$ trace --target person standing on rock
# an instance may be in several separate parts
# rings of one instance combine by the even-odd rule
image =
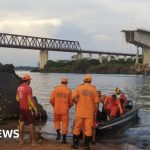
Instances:
[[[72,95],[72,99],[76,102],[75,117],[73,131],[73,144],[71,147],[75,149],[77,149],[79,146],[79,135],[81,130],[83,129],[85,135],[84,144],[84,148],[85,150],[89,150],[89,144],[91,140],[92,134],[93,122],[95,115],[96,117],[97,104],[99,101],[99,99],[96,87],[95,86],[91,84],[92,80],[92,76],[90,75],[85,75],[84,78],[84,83],[80,85],[78,85]]]
[[[61,80],[61,84],[55,87],[55,88],[51,94],[50,97],[50,102],[52,105],[54,109],[54,124],[57,134],[56,140],[60,140],[61,139],[61,135],[60,132],[61,128],[60,124],[62,121],[62,132],[63,136],[62,143],[65,144],[67,143],[66,138],[66,136],[68,132],[69,116],[69,110],[73,104],[72,102],[71,95],[71,91],[69,87],[67,87],[68,81],[68,79],[66,78],[64,78]]]
[[[38,111],[37,108],[37,107],[34,100],[33,99],[32,92],[32,88],[28,85],[30,85],[31,78],[30,75],[26,74],[22,77],[23,82],[18,88],[17,90],[16,99],[19,103],[19,122],[20,138],[20,144],[23,144],[24,142],[23,138],[24,124],[27,123],[29,124],[30,131],[31,135],[31,139],[32,145],[34,145],[36,141],[35,138],[35,124],[34,126],[35,117],[33,111],[34,111],[37,116]]]

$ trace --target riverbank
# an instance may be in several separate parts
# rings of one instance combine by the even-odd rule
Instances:
[[[3,149],[12,150],[12,148],[16,150],[31,150],[29,149],[36,150],[71,150],[71,146],[72,142],[71,138],[68,139],[68,144],[62,144],[61,141],[55,141],[54,137],[49,138],[45,138],[41,141],[36,143],[38,144],[33,146],[30,144],[29,137],[29,130],[26,125],[25,128],[25,143],[22,145],[19,144],[19,140],[17,139],[0,139],[0,149]],[[97,141],[96,145],[90,145],[91,150],[110,150],[108,149],[115,150],[139,150],[141,149],[131,143],[127,143],[127,141],[116,138],[112,136],[112,137],[100,139]],[[10,130],[12,129],[16,129],[17,125],[17,122],[12,121],[4,124],[0,124],[0,129]],[[83,149],[81,145],[79,149],[80,150],[82,150]],[[36,134],[38,131],[37,129]]]
[[[122,60],[124,59],[117,60],[113,60],[109,62],[105,60],[101,64],[98,60],[94,59],[91,60],[85,59],[77,61],[75,60],[67,60],[55,61],[49,60],[45,66],[46,67],[42,70],[40,70],[40,72],[51,73],[82,73],[80,74],[87,73],[105,74],[136,74],[135,70],[134,69],[134,63],[135,63],[132,59],[128,59],[127,61]],[[35,70],[31,70],[34,72],[38,71],[38,69],[33,69]]]
[[[65,145],[64,145],[60,143],[56,143],[55,140],[45,140],[41,142],[41,143],[34,146],[32,146],[28,143],[22,145],[18,144],[18,141],[12,140],[0,140],[0,149],[13,150],[11,149],[20,150],[31,150],[29,149],[36,150],[44,150],[42,149],[47,150],[71,150],[71,144],[70,140],[69,143]],[[96,145],[92,145],[90,146],[91,150],[140,150],[140,149],[133,145],[125,143],[124,144],[108,143],[97,143]],[[78,149],[80,150],[84,149],[82,148],[82,147]]]

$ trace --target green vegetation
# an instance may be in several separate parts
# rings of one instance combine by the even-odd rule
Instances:
[[[90,60],[86,59],[83,59],[79,61],[73,60],[61,60],[56,62],[51,60],[49,60],[45,66],[44,70],[41,70],[41,72],[47,72],[64,73],[115,73],[119,74],[123,73],[125,74],[129,74],[131,69],[130,69],[134,64],[135,63],[132,59],[128,59],[126,63],[123,59],[117,60],[113,60],[109,62],[108,63],[106,59],[104,59],[102,65],[98,60],[94,59]]]

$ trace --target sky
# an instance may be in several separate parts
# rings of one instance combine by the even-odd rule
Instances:
[[[150,0],[0,0],[0,33],[7,33],[27,35],[61,39],[70,40],[74,40],[79,41],[82,48],[85,49],[92,50],[116,52],[129,53],[136,53],[136,47],[128,44],[126,44],[124,35],[120,30],[135,30],[138,28],[150,29],[150,20],[149,22],[150,14]],[[39,59],[39,51],[33,50],[16,49],[0,48],[0,62],[4,64],[8,63],[12,63],[16,66],[37,66]],[[72,55],[75,55],[75,53],[71,53],[53,52],[49,51],[49,59],[55,60],[66,59],[70,59]],[[99,56],[95,55],[94,57],[96,58]],[[85,54],[84,57],[88,57]]]

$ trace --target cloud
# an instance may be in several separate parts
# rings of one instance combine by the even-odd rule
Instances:
[[[52,30],[51,35],[55,29],[56,30],[60,25],[61,27],[62,21],[62,20],[58,18],[50,18],[52,19],[47,19],[43,20],[39,19],[35,20],[33,19],[28,20],[16,19],[9,19],[1,21],[0,26],[1,33],[2,32],[12,32],[13,30],[13,33],[25,34],[29,33],[28,34],[38,33],[38,35],[40,35],[39,33],[43,31],[48,27],[52,29],[51,32]],[[36,29],[39,29],[37,32]]]
[[[125,29],[129,29],[144,28],[149,29],[150,25],[149,18],[150,11],[149,7],[150,1],[146,0],[81,0],[43,0],[45,1],[37,0],[6,0],[1,2],[0,9],[0,32],[12,33],[51,38],[65,39],[71,40],[75,40],[79,41],[83,49],[91,49],[95,50],[100,49],[104,51],[128,52],[135,53],[136,51],[136,47],[131,48],[125,43],[125,39],[122,36],[121,30]],[[50,52],[50,58],[55,59],[69,59],[71,54],[67,53],[56,53]],[[24,59],[21,63],[18,55],[19,50],[13,50],[14,54],[11,58],[15,64],[25,63]],[[6,60],[7,55],[0,51],[0,60]],[[31,66],[32,58],[30,53],[26,50],[26,57],[28,54],[30,61]],[[16,61],[12,58],[19,58]],[[34,60],[33,64],[36,62]]]
[[[100,41],[108,41],[112,39],[113,38],[107,35],[102,34],[98,34],[96,35],[95,36],[95,40]]]

